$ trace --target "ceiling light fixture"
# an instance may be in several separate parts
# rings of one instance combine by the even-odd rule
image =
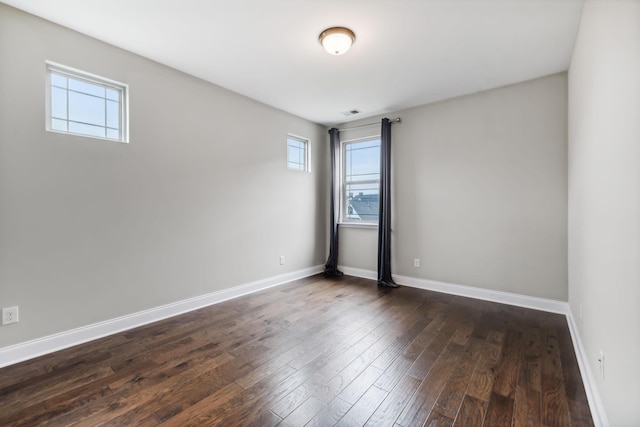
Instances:
[[[349,29],[342,27],[333,27],[327,29],[320,34],[319,39],[320,44],[322,45],[327,52],[333,55],[341,55],[347,52],[355,41],[355,34]]]

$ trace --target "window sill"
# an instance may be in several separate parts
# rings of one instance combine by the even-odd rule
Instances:
[[[347,222],[339,222],[338,224],[340,228],[356,228],[373,229],[377,229],[379,224],[375,223],[367,223]]]
[[[87,138],[92,139],[109,142],[112,142],[128,144],[130,140],[126,139],[114,139],[97,136],[77,133],[65,131],[57,130],[46,127],[45,131],[49,132],[64,135],[68,135],[76,137]]]

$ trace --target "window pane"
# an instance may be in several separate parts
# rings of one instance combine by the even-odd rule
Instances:
[[[287,140],[287,166],[289,169],[300,170],[307,170],[307,157],[306,153],[307,147],[308,142],[290,137]]]
[[[57,86],[63,88],[67,88],[67,78],[61,75],[51,73],[51,82],[53,86]]]
[[[90,125],[81,123],[69,122],[69,131],[75,133],[92,136],[100,137],[105,138],[105,128],[103,127]]]
[[[299,141],[290,139],[288,140],[288,144],[290,147],[299,148],[303,148],[303,143]]]
[[[302,164],[292,162],[288,162],[288,167],[289,169],[300,170],[304,170],[304,165]]]
[[[288,159],[293,162],[300,163],[301,157],[300,155],[301,151],[300,149],[289,146],[288,149]]]
[[[368,142],[366,143],[352,143],[347,145],[345,169],[346,167],[346,181],[357,181],[378,179],[380,166],[380,152],[379,141],[376,146]]]
[[[126,107],[127,89],[126,85],[51,63],[47,63],[51,86],[49,87],[51,102],[48,106],[47,129],[127,142],[127,116]]]
[[[107,128],[107,138],[119,140],[120,138],[119,130]]]
[[[53,118],[67,119],[67,90],[53,87],[51,93],[51,112]]]
[[[349,220],[358,220],[370,222],[377,222],[379,215],[379,187],[377,182],[373,184],[350,184],[346,185],[346,218]]]
[[[102,86],[79,80],[74,80],[76,79],[69,78],[69,89],[83,93],[92,95],[104,98],[105,96],[105,88]]]
[[[120,100],[120,91],[113,89],[107,88],[106,91],[106,97],[111,100],[118,101]]]
[[[119,106],[118,102],[110,101],[106,101],[107,107],[107,121],[106,125],[112,128],[119,129],[120,115]]]
[[[69,92],[69,119],[74,121],[79,122],[103,126],[105,126],[105,100],[92,96],[81,94],[74,92]]]
[[[52,119],[52,129],[54,130],[67,132],[68,131],[67,126],[67,121],[65,120]]]
[[[369,141],[346,143],[343,147],[344,163],[343,188],[343,220],[350,221],[378,222],[379,216],[379,181],[380,159],[380,140],[370,140]]]

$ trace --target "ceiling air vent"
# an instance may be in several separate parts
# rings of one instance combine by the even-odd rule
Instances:
[[[346,111],[342,113],[344,116],[350,116],[355,115],[360,113],[360,111],[355,109],[347,111]]]

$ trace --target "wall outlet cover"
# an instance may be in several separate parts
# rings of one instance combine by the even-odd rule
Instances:
[[[17,323],[19,320],[19,310],[18,306],[14,306],[14,307],[3,308],[2,311],[2,325],[6,325],[14,323]]]

